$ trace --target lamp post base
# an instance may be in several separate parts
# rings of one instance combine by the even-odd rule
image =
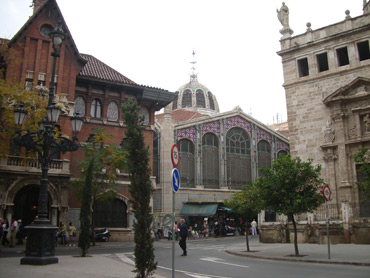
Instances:
[[[36,223],[25,227],[27,234],[26,250],[25,257],[22,258],[20,262],[21,264],[34,265],[44,265],[58,263],[58,259],[55,255],[56,233],[57,227],[51,225],[47,223],[46,224],[40,223]]]

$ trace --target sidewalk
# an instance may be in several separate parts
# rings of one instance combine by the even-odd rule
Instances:
[[[230,254],[254,258],[274,260],[295,261],[300,262],[334,264],[340,264],[357,265],[370,266],[370,245],[342,244],[330,245],[330,259],[328,259],[328,245],[310,244],[298,244],[298,248],[300,256],[295,258],[294,253],[294,243],[281,244],[277,243],[267,244],[261,243],[256,240],[250,240],[250,252],[247,252],[246,244],[240,245],[232,245],[225,251]]]
[[[58,263],[41,266],[25,265],[20,264],[21,257],[1,257],[0,261],[1,277],[17,277],[38,278],[42,277],[65,278],[73,278],[77,277],[82,278],[134,278],[136,274],[131,271],[134,269],[134,263],[125,256],[120,256],[120,254],[96,254],[84,258],[76,256],[58,254],[58,249],[65,248],[79,248],[77,247],[56,247],[56,256],[59,261]],[[127,243],[125,242],[119,243],[109,243],[109,246],[120,248],[134,243],[131,242]],[[18,253],[24,253],[24,246],[16,246],[13,250]],[[9,248],[3,247],[0,252],[9,251]],[[155,274],[153,278],[163,278],[165,277]],[[99,242],[95,248],[99,248],[101,246]]]

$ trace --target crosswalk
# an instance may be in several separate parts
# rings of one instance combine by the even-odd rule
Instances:
[[[228,245],[222,244],[218,245],[202,244],[194,244],[187,242],[187,249],[198,250],[223,250],[230,246]],[[169,245],[170,246],[165,246],[162,248],[170,249],[173,247]]]

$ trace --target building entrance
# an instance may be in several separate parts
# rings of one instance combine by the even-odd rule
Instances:
[[[19,190],[14,199],[14,217],[17,219],[21,219],[25,227],[26,226],[32,223],[35,218],[37,214],[38,203],[39,193],[39,186],[33,185],[28,185]],[[48,208],[50,203],[50,194],[48,197]]]

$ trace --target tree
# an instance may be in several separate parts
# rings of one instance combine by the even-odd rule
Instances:
[[[152,276],[157,265],[154,261],[154,256],[153,239],[151,235],[151,227],[153,219],[151,212],[150,201],[153,191],[150,179],[149,156],[148,149],[145,145],[142,131],[144,127],[139,123],[143,121],[139,117],[139,111],[140,107],[135,100],[130,98],[126,103],[122,105],[123,117],[127,126],[126,139],[124,143],[124,147],[128,153],[128,169],[130,176],[129,192],[132,197],[132,205],[135,219],[134,223],[134,227],[135,234],[134,238],[135,242],[135,270],[137,278],[143,278]]]
[[[78,242],[78,246],[81,248],[82,252],[81,257],[87,257],[87,251],[90,245],[90,225],[91,203],[91,193],[93,176],[93,172],[94,156],[90,161],[89,166],[86,173],[85,180],[85,185],[83,188],[82,207],[81,205],[80,218],[81,230]]]
[[[3,80],[0,80],[0,120],[1,124],[0,133],[0,154],[10,154],[10,143],[13,138],[26,131],[33,132],[37,132],[39,129],[39,123],[46,115],[46,108],[48,97],[40,93],[37,89],[29,90],[25,90],[23,84],[17,83],[7,82]],[[16,126],[14,120],[14,109],[18,108],[22,107],[28,114],[24,124],[20,127]]]
[[[108,145],[104,146],[104,142],[110,141],[112,136],[104,131],[104,129],[94,129],[94,133],[90,138],[90,143],[83,146],[83,148],[85,155],[85,159],[79,163],[79,169],[81,170],[81,174],[80,178],[72,182],[72,186],[74,187],[76,194],[80,199],[85,197],[85,187],[89,184],[90,187],[89,192],[91,201],[90,203],[92,214],[91,229],[93,237],[93,245],[95,245],[94,236],[94,230],[95,226],[94,219],[94,210],[92,209],[97,201],[104,202],[108,202],[115,198],[117,192],[115,186],[118,179],[119,170],[124,170],[126,167],[126,156],[125,151],[118,146],[112,145]],[[87,181],[89,173],[89,167],[92,172],[91,181]]]
[[[238,215],[243,216],[246,220],[245,226],[246,228],[246,241],[247,251],[250,252],[249,244],[248,231],[250,224],[248,220],[255,216],[262,210],[263,206],[263,202],[259,196],[259,188],[254,184],[250,184],[249,186],[242,188],[242,191],[236,193],[228,200],[224,204],[234,210]]]
[[[259,187],[261,199],[263,199],[265,208],[270,209],[278,213],[287,215],[293,221],[295,255],[299,256],[297,237],[297,229],[294,215],[309,212],[313,212],[324,200],[320,191],[321,187],[324,185],[323,181],[320,177],[321,165],[313,166],[311,159],[307,162],[303,162],[299,157],[292,159],[290,155],[284,157],[280,157],[274,161],[271,169],[261,169],[262,175],[258,179],[255,185]]]
[[[360,173],[364,175],[365,181],[359,182],[357,183],[360,189],[363,191],[364,195],[364,200],[369,200],[370,198],[370,163],[369,165],[370,157],[370,150],[366,148],[361,148],[354,156],[355,162],[359,164],[361,164],[359,171]]]

